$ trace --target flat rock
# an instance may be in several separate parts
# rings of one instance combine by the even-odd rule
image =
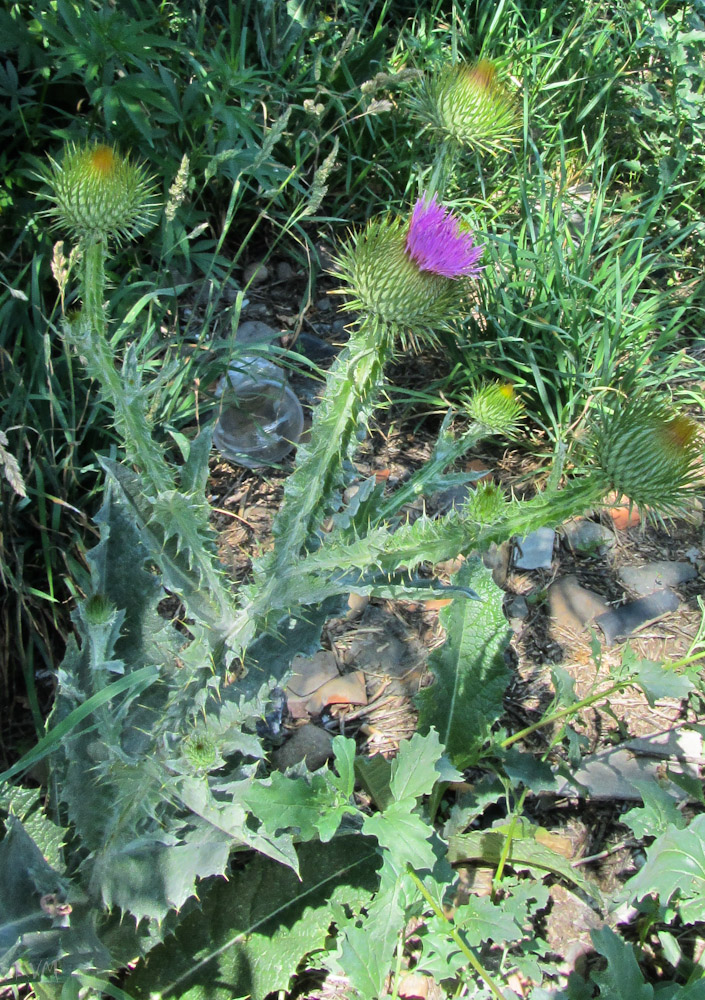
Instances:
[[[329,758],[333,756],[332,742],[333,738],[330,733],[310,723],[308,723],[295,730],[291,737],[280,747],[271,754],[272,763],[277,770],[283,771],[305,760],[308,770],[312,771],[322,767]]]
[[[552,529],[544,527],[535,530],[522,539],[514,540],[514,556],[513,563],[515,568],[523,570],[551,569],[556,532]]]
[[[572,552],[586,556],[605,553],[615,545],[615,536],[613,531],[606,526],[586,518],[573,518],[559,527],[559,533],[563,542]]]
[[[576,576],[568,575],[555,581],[548,590],[550,616],[560,628],[579,633],[592,621],[608,611],[608,605],[604,598],[592,591],[581,586]]]
[[[642,801],[642,795],[636,782],[658,781],[666,760],[671,771],[698,779],[700,766],[703,760],[702,738],[699,732],[681,727],[628,741],[620,745],[585,757],[573,775],[575,784],[566,780],[553,794],[587,796],[597,800],[610,800],[615,799]],[[686,793],[674,784],[670,784],[669,789],[676,798],[687,798]]]
[[[304,718],[316,711],[310,707],[314,703],[318,704],[315,696],[327,683],[340,677],[336,659],[330,651],[320,650],[311,657],[296,656],[292,662],[292,673],[286,689],[286,696],[289,712],[295,718]]]
[[[617,641],[626,639],[637,629],[669,612],[675,611],[679,605],[679,597],[673,590],[665,589],[609,610],[595,619],[595,624],[599,626],[605,637],[606,644],[610,645]]]
[[[235,339],[238,344],[252,344],[270,342],[279,337],[279,333],[266,323],[260,320],[246,320],[239,325],[236,334]]]
[[[498,545],[492,542],[487,551],[482,554],[483,563],[485,567],[491,569],[494,583],[500,588],[503,588],[506,583],[511,555],[511,547],[510,543],[505,541]]]
[[[523,620],[527,618],[529,613],[529,606],[527,600],[523,595],[517,595],[511,599],[507,606],[506,611],[509,619],[514,619]]]
[[[688,562],[662,561],[654,561],[638,566],[624,566],[618,572],[618,578],[624,587],[638,595],[645,596],[665,588],[673,587],[696,578],[697,572],[695,566]]]
[[[243,274],[243,284],[255,286],[261,284],[266,281],[269,276],[269,270],[262,262],[254,262],[245,267]]]

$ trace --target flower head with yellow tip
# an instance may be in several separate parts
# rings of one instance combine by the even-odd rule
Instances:
[[[137,237],[153,226],[157,206],[154,183],[143,166],[136,165],[110,145],[89,143],[80,146],[69,145],[59,163],[50,158],[50,165],[42,175],[50,189],[48,196],[53,206],[45,213],[54,219],[56,227],[68,230],[74,238],[94,237],[110,237],[119,242]]]
[[[516,100],[500,81],[496,66],[486,59],[473,64],[460,64],[447,67],[425,81],[421,94],[411,103],[416,117],[442,140],[451,140],[460,146],[491,153],[508,149],[516,137],[521,121]]]
[[[643,395],[634,398],[621,398],[608,409],[603,409],[596,425],[593,450],[598,466],[613,490],[639,506],[667,516],[683,511],[696,490],[705,490],[703,458],[704,439],[702,430],[695,420],[673,409],[669,403],[655,396]]]

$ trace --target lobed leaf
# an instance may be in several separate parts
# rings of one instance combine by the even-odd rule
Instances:
[[[634,877],[628,881],[625,887],[634,899],[639,900],[651,894],[657,895],[662,905],[673,903],[684,923],[694,923],[705,919],[705,815],[699,815],[684,830],[671,825],[648,847],[646,863]]]
[[[379,858],[372,844],[361,836],[345,836],[328,843],[301,845],[298,849],[300,880],[293,871],[262,857],[255,857],[242,868],[230,872],[227,880],[218,880],[202,890],[202,906],[184,917],[173,937],[154,950],[125,982],[125,991],[137,1000],[152,998],[178,998],[182,1000],[229,1000],[233,997],[250,995],[256,1000],[261,1000],[272,991],[288,989],[293,974],[303,957],[324,947],[330,929],[332,908],[341,904],[358,910],[376,887]]]

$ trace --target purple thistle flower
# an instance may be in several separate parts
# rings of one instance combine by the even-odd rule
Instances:
[[[471,233],[461,231],[459,221],[452,213],[437,202],[435,193],[430,199],[425,195],[416,202],[411,217],[406,243],[406,251],[422,271],[427,271],[443,277],[454,279],[465,276],[476,277],[482,269],[478,264],[484,248],[474,245]]]

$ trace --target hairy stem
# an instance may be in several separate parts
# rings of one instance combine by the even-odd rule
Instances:
[[[275,549],[257,568],[261,589],[259,604],[265,607],[281,605],[273,597],[280,588],[290,586],[285,580],[286,574],[312,540],[314,533],[329,507],[332,494],[340,482],[341,465],[352,453],[358,428],[369,412],[382,384],[384,363],[391,347],[391,334],[386,326],[369,320],[363,322],[352,334],[348,344],[329,373],[325,395],[315,412],[309,444],[300,448],[297,467],[286,483],[284,501],[273,527]]]
[[[407,868],[407,873],[415,884],[436,916],[448,925],[448,933],[455,943],[466,957],[469,963],[475,971],[489,987],[491,991],[498,1000],[504,1000],[504,996],[494,981],[481,964],[473,952],[465,942],[455,927],[429,893],[421,880],[410,865]]]
[[[138,468],[145,478],[145,486],[155,492],[174,488],[173,478],[161,450],[154,440],[136,359],[129,355],[121,372],[116,368],[114,354],[107,337],[107,317],[105,304],[105,243],[101,238],[93,237],[82,240],[83,264],[82,286],[83,309],[78,319],[64,322],[64,332],[83,360],[87,373],[98,381],[102,393],[114,409],[116,424],[123,437],[127,459]]]

